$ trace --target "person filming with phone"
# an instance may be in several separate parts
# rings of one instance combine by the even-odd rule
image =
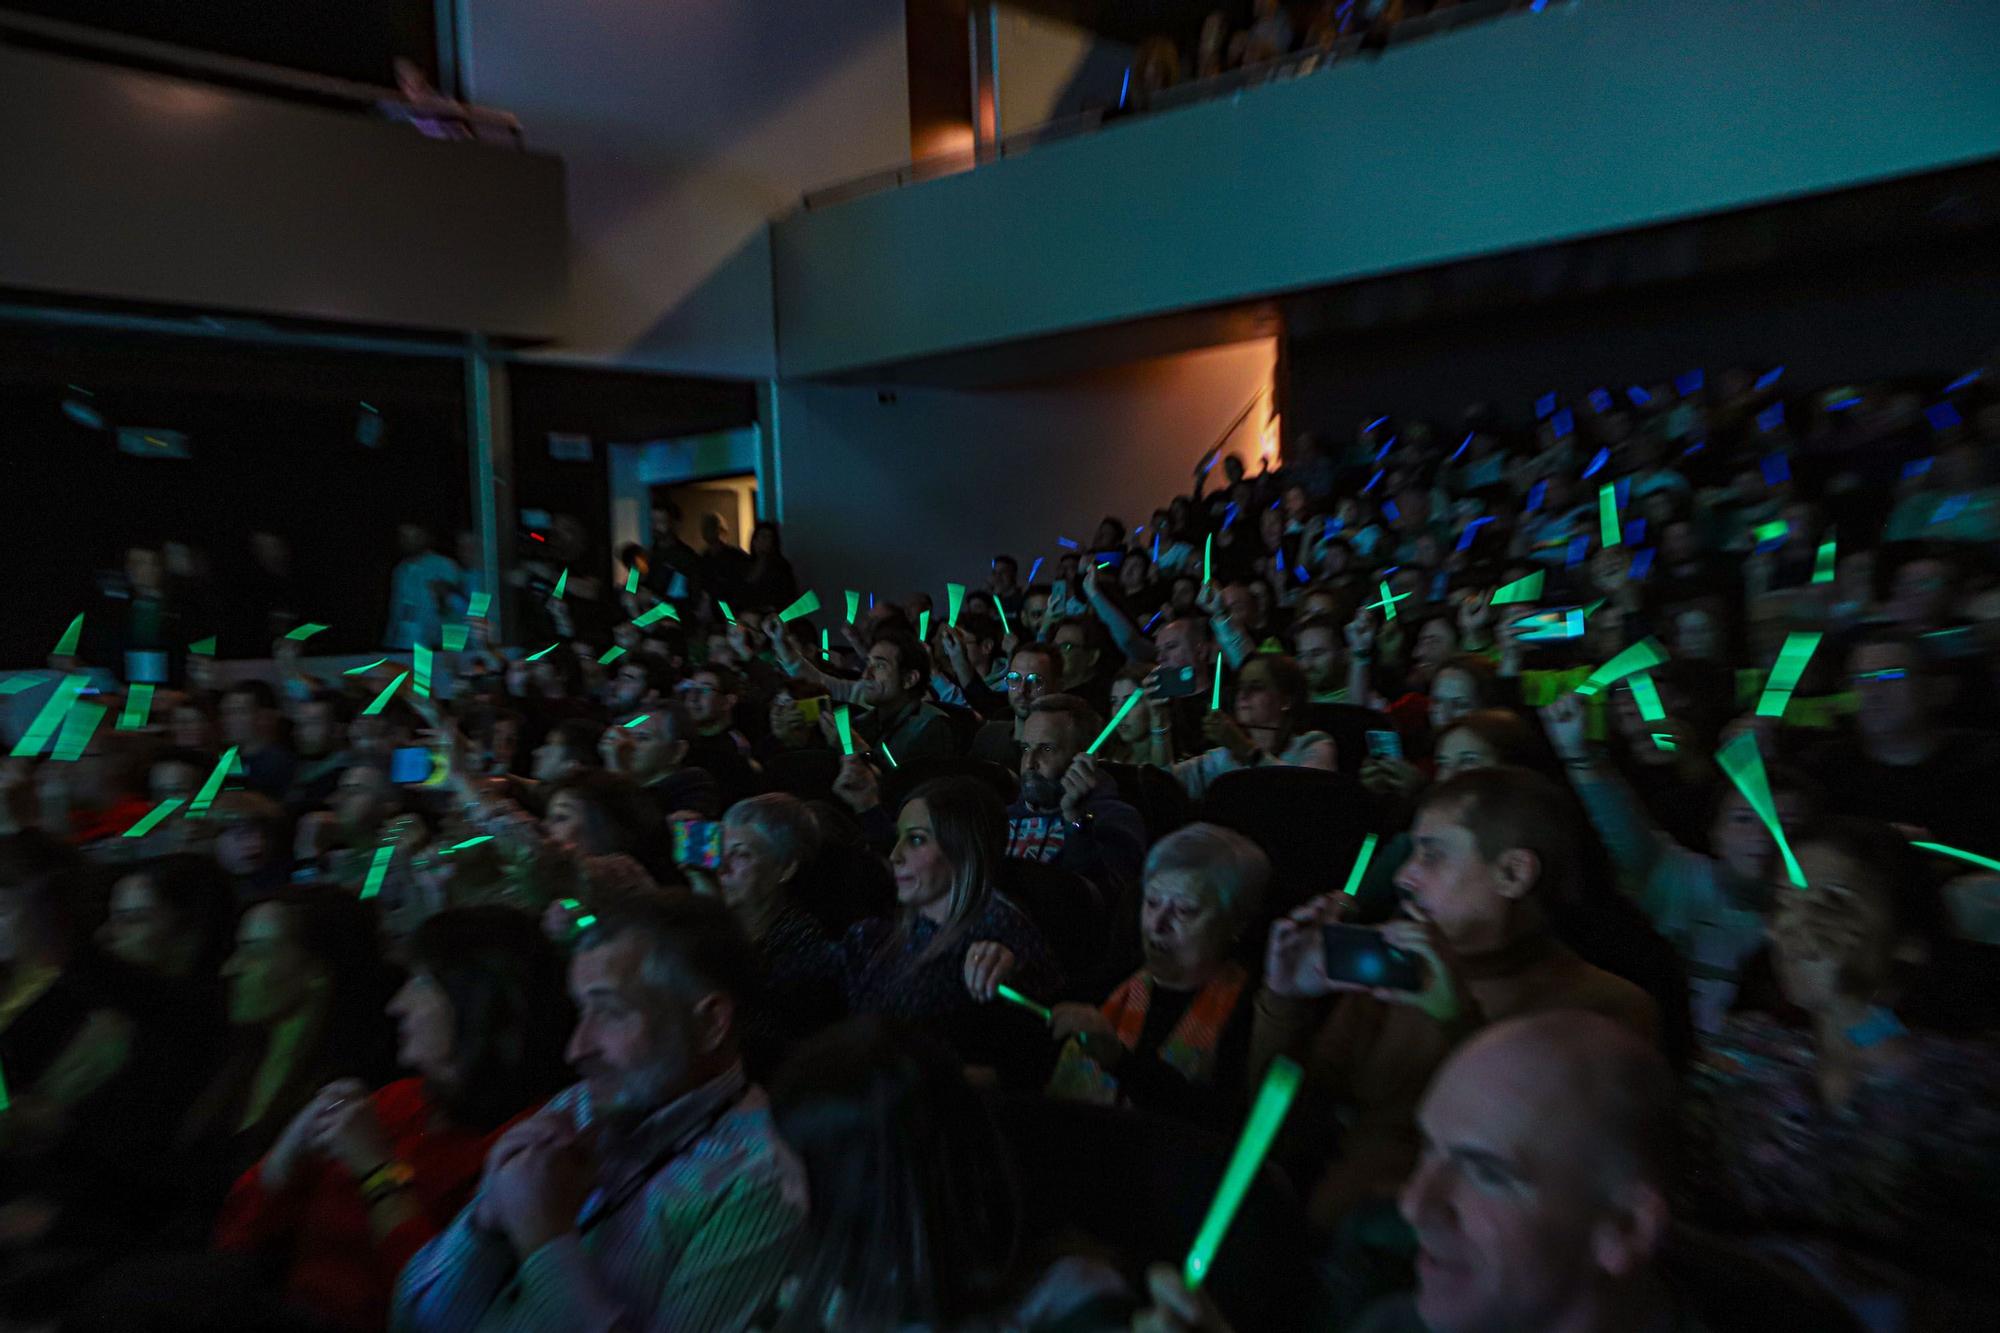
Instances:
[[[1321,1165],[1309,1201],[1314,1222],[1330,1227],[1357,1207],[1390,1199],[1416,1158],[1415,1108],[1424,1086],[1454,1046],[1488,1022],[1557,1007],[1600,1012],[1652,1040],[1658,1027],[1655,1005],[1640,988],[1586,963],[1554,937],[1547,903],[1568,892],[1578,845],[1566,804],[1554,784],[1527,770],[1504,766],[1461,773],[1430,788],[1422,798],[1412,833],[1413,852],[1395,878],[1403,913],[1377,930],[1341,923],[1351,901],[1340,894],[1323,895],[1275,923],[1268,939],[1265,983],[1257,998],[1251,1064],[1253,1087],[1273,1058],[1286,1053],[1306,1065],[1309,1097],[1293,1124],[1299,1150],[1319,1155],[1339,1124],[1339,1155]]]

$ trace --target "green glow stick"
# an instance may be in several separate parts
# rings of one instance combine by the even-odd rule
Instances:
[[[844,595],[846,604],[846,621],[851,624],[857,622],[860,600],[859,592],[851,589],[845,591]]]
[[[1000,600],[996,597],[993,602],[994,608],[1002,625],[1003,635],[1011,635],[1011,628],[1003,606]]]
[[[1806,888],[1806,881],[1778,819],[1775,805],[1754,732],[1745,729],[1719,749],[1716,756],[1718,763],[1767,827],[1785,862],[1788,878],[1795,887]]]
[[[8,696],[26,691],[38,683],[38,678],[29,674],[20,674],[0,682],[0,696]]]
[[[1203,564],[1203,581],[1204,587],[1212,582],[1212,554],[1214,539],[1214,534],[1212,533],[1207,536],[1204,549]]]
[[[1377,846],[1379,834],[1373,832],[1366,834],[1343,892],[1350,897],[1356,895]]]
[[[892,769],[900,767],[898,763],[885,740],[880,743],[880,748],[884,757],[887,761]]]
[[[717,604],[726,622],[732,625],[736,624],[736,619],[730,605],[725,601],[718,600]]]
[[[0,1112],[6,1112],[11,1106],[4,1078],[4,1072],[0,1072]]]
[[[616,661],[626,653],[626,649],[622,646],[614,645],[598,658],[597,662],[601,665],[608,665]]]
[[[1655,639],[1649,638],[1623,650],[1598,668],[1581,684],[1576,687],[1576,693],[1587,697],[1607,686],[1636,672],[1650,669],[1667,660],[1668,655]]]
[[[413,650],[413,659],[415,674],[415,690],[420,697],[429,697],[432,672],[432,651],[419,643]]]
[[[304,642],[330,627],[323,624],[308,622],[295,628],[284,636],[287,641]]]
[[[1542,595],[1546,576],[1545,571],[1537,570],[1529,575],[1504,585],[1495,591],[1490,604],[1495,606],[1538,601]]]
[[[29,757],[40,753],[90,680],[86,674],[72,674],[64,677],[56,686],[11,752],[13,757]]]
[[[925,610],[920,613],[919,635],[920,641],[928,642],[931,611]]]
[[[1791,632],[1787,637],[1754,712],[1760,717],[1782,717],[1797,684],[1822,638],[1821,632]]]
[[[630,594],[636,593],[639,579],[639,572],[636,566],[629,567],[625,584],[625,593]]]
[[[404,671],[385,687],[371,703],[364,708],[362,716],[372,716],[380,714],[394,695],[409,677],[411,672]]]
[[[187,809],[187,818],[200,818],[205,816],[222,787],[225,780],[235,768],[238,754],[238,747],[232,746],[223,754]]]
[[[1212,688],[1211,711],[1221,711],[1222,705],[1223,668],[1219,657],[1215,664]]]
[[[809,615],[820,609],[821,603],[815,591],[809,590],[778,614],[778,618],[781,622],[788,623],[793,620]]]
[[[1663,720],[1666,713],[1655,684],[1646,672],[1632,674],[1626,682],[1640,711],[1642,719],[1649,722]]]
[[[1093,754],[1108,740],[1139,700],[1142,692],[1135,690],[1126,700],[1100,735],[1089,746],[1086,753]]]
[[[1283,1056],[1274,1059],[1206,1217],[1184,1264],[1184,1284],[1191,1290],[1197,1289],[1205,1278],[1236,1214],[1251,1186],[1296,1094],[1302,1075],[1300,1066]]]
[[[995,988],[998,998],[1034,1013],[1046,1023],[1052,1021],[1052,1012],[1049,1008],[1036,1003],[1013,988],[1001,983]]]
[[[385,657],[365,665],[347,669],[341,673],[345,676],[353,676],[365,674],[387,664],[389,659]]]
[[[86,615],[80,612],[70,623],[60,638],[53,655],[61,657],[71,657],[76,655],[82,627]]]
[[[949,626],[956,627],[966,592],[965,584],[947,582],[946,586],[948,605],[948,615],[947,622]]]
[[[150,684],[138,684],[129,686],[125,708],[116,726],[118,730],[135,730],[144,728],[149,722],[152,701],[156,686]]]
[[[1409,598],[1412,594],[1393,595],[1386,581],[1381,581],[1377,583],[1381,594],[1381,601],[1368,605],[1367,609],[1383,608],[1385,614],[1385,622],[1393,621],[1397,616],[1395,602]]]
[[[388,841],[375,850],[359,899],[363,900],[372,899],[379,894],[386,877],[396,846],[395,841]]]
[[[573,933],[579,934],[596,924],[598,919],[595,915],[587,913],[576,918],[573,924]]]
[[[1652,733],[1651,738],[1657,749],[1668,752],[1673,752],[1677,750],[1677,745],[1674,737],[1669,733]]]
[[[1961,849],[1927,841],[1912,841],[1911,846],[1924,851],[1961,860],[2000,873],[2000,861]]]
[[[841,704],[835,710],[834,719],[844,755],[851,756],[855,753],[852,735],[852,725],[849,705]]]
[[[566,566],[560,575],[558,580],[554,587],[552,595],[555,599],[561,599],[565,595],[569,571]]]
[[[451,653],[464,650],[469,638],[469,627],[461,623],[445,625],[442,629],[442,649]]]
[[[642,725],[649,720],[650,714],[641,714],[621,725],[628,730]]]
[[[217,636],[209,636],[189,644],[188,652],[196,655],[209,656],[217,655]]]
[[[169,798],[162,801],[121,835],[126,838],[142,838],[150,833],[182,804],[180,798]]]
[[[491,602],[491,595],[484,593],[474,593],[468,597],[467,617],[475,619],[483,618],[486,614]]]
[[[1754,543],[1760,546],[1766,543],[1783,539],[1789,534],[1789,525],[1783,520],[1775,520],[1755,527],[1752,533]]]
[[[494,835],[477,835],[445,849],[445,854],[450,854],[462,851],[494,840]]]
[[[634,619],[633,623],[635,627],[644,628],[651,625],[664,618],[669,618],[678,621],[679,617],[677,612],[670,604],[662,602]]]
[[[1577,639],[1585,634],[1584,612],[1576,607],[1565,612],[1560,620],[1553,620],[1545,624],[1537,623],[1552,612],[1530,617],[1516,633],[1516,638],[1523,642],[1539,642]]]
[[[1601,545],[1608,550],[1623,543],[1622,522],[1619,514],[1615,484],[1605,484],[1600,487],[1599,499],[1601,534]]]
[[[105,706],[78,700],[65,716],[51,756],[55,761],[72,762],[80,759],[108,710]]]
[[[1837,564],[1837,551],[1836,536],[1830,532],[1827,539],[1818,548],[1811,583],[1816,584],[1830,583],[1835,580]]]
[[[830,631],[823,627],[821,631],[821,641],[822,660],[830,660]]]
[[[529,662],[537,661],[543,658],[560,646],[558,642],[533,654],[528,655],[525,660]]]

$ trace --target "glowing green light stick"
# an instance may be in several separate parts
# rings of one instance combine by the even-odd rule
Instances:
[[[1413,595],[1409,593],[1397,595],[1392,593],[1386,581],[1381,581],[1377,583],[1381,594],[1381,600],[1376,603],[1369,604],[1365,609],[1383,608],[1385,615],[1385,622],[1393,621],[1397,616],[1395,602],[1409,598]]]
[[[1366,834],[1343,892],[1349,896],[1357,895],[1367,869],[1377,846],[1379,835],[1373,832]]]
[[[736,619],[730,605],[725,601],[718,600],[717,604],[726,622],[732,625],[736,624]]]
[[[491,602],[491,595],[484,593],[473,593],[468,598],[467,617],[475,619],[483,618],[486,614]]]
[[[650,714],[641,714],[621,725],[628,730],[642,725],[649,720]]]
[[[204,656],[215,656],[217,651],[217,636],[209,636],[189,644],[188,651],[193,654]]]
[[[851,756],[855,753],[852,732],[852,725],[849,705],[841,704],[835,710],[834,719],[844,755]]]
[[[0,683],[0,696],[8,696],[26,691],[38,683],[38,678],[28,674],[24,674],[10,677]]]
[[[622,646],[614,645],[598,658],[597,662],[601,665],[608,665],[616,661],[626,653],[626,649]]]
[[[445,855],[456,853],[494,840],[494,835],[480,835],[468,839],[445,849]]]
[[[54,655],[60,657],[71,657],[76,655],[85,614],[80,613],[70,623],[60,638],[54,650]]]
[[[2000,861],[1961,849],[1927,841],[1913,841],[1910,846],[1935,854],[1958,859],[2000,873]]]
[[[898,763],[885,740],[880,743],[880,748],[884,757],[887,761],[892,769],[900,767]]]
[[[1622,523],[1619,514],[1615,484],[1605,484],[1600,487],[1599,502],[1602,547],[1608,549],[1623,543]]]
[[[390,700],[410,676],[409,671],[404,671],[391,681],[363,711],[363,716],[372,716],[380,714]]]
[[[628,570],[625,586],[625,593],[630,594],[636,593],[639,579],[639,572],[636,566],[631,566]]]
[[[396,846],[395,841],[388,841],[376,849],[359,896],[361,900],[372,899],[379,894],[386,877]]]
[[[54,761],[71,762],[80,759],[108,710],[103,705],[77,701],[64,718],[52,755]]]
[[[138,730],[148,725],[155,686],[150,684],[137,684],[129,687],[125,707],[116,726],[118,730]]]
[[[1516,632],[1517,639],[1523,642],[1538,642],[1577,639],[1585,635],[1584,612],[1581,608],[1572,608],[1556,619],[1548,619],[1555,616],[1555,612],[1542,613],[1528,618]]]
[[[187,809],[186,818],[200,818],[205,816],[222,787],[225,780],[236,767],[239,747],[232,746],[223,754]]]
[[[1545,581],[1545,571],[1537,570],[1527,576],[1504,585],[1495,591],[1490,604],[1496,606],[1537,601],[1541,598]]]
[[[677,612],[670,604],[663,602],[634,618],[634,627],[645,628],[664,618],[669,618],[678,621],[679,617]]]
[[[1782,717],[1797,684],[1822,638],[1821,632],[1791,632],[1787,637],[1754,712],[1759,717]]]
[[[39,754],[88,683],[89,677],[84,674],[73,674],[64,677],[54,688],[49,698],[38,712],[11,752],[13,757],[27,757]]]
[[[1211,706],[1211,711],[1220,711],[1222,705],[1223,669],[1219,657],[1214,667]]]
[[[1214,1199],[1184,1265],[1184,1283],[1191,1291],[1198,1288],[1207,1274],[1240,1205],[1247,1194],[1298,1089],[1303,1071],[1290,1059],[1279,1056],[1272,1063]]]
[[[1089,746],[1086,753],[1093,754],[1113,735],[1119,725],[1138,702],[1142,692],[1135,690],[1126,700],[1100,735]]]
[[[786,623],[810,614],[820,609],[821,604],[816,592],[809,590],[778,614],[778,619],[782,622]]]
[[[1835,535],[1830,532],[1827,539],[1818,548],[1815,561],[1815,567],[1811,580],[1813,584],[1831,583],[1835,580],[1837,564],[1837,547]]]
[[[823,627],[821,631],[821,648],[823,660],[830,660],[830,631]]]
[[[1668,752],[1673,752],[1677,750],[1677,745],[1674,737],[1669,733],[1652,733],[1651,738],[1657,749]]]
[[[121,835],[126,838],[143,838],[181,806],[182,802],[179,798],[169,798],[162,801]]]
[[[998,998],[1034,1013],[1045,1022],[1052,1022],[1052,1011],[1028,998],[1013,988],[1001,983],[995,988]]]
[[[464,650],[469,638],[469,627],[464,624],[452,624],[442,627],[442,649],[450,653]]]
[[[10,1102],[4,1078],[4,1072],[0,1072],[0,1112],[4,1112],[10,1109]]]
[[[967,589],[963,584],[947,582],[946,586],[948,607],[947,625],[956,627]]]
[[[1212,582],[1212,555],[1214,539],[1214,534],[1212,533],[1207,536],[1204,549],[1203,564],[1203,581],[1204,587]]]
[[[857,621],[860,603],[860,592],[851,589],[845,591],[844,595],[846,606],[846,620],[850,625]]]
[[[432,651],[419,643],[413,650],[413,661],[415,673],[415,690],[420,697],[428,697],[430,693],[432,670]]]
[[[561,599],[565,595],[569,570],[565,567],[561,573],[557,582],[554,587],[552,595],[555,599]]]
[[[993,605],[1001,624],[1004,635],[1011,635],[1011,628],[1003,606],[996,596]]]
[[[531,662],[540,660],[556,649],[560,644],[556,643],[527,656],[524,660]]]
[[[1804,888],[1807,882],[1791,849],[1777,816],[1775,805],[1754,732],[1745,729],[1719,749],[1716,756],[1718,763],[1767,827],[1785,862],[1788,878],[1795,887]]]
[[[926,643],[928,642],[931,612],[927,610],[920,612],[919,635],[920,640]]]
[[[1642,719],[1649,722],[1663,720],[1666,715],[1665,710],[1656,687],[1649,674],[1640,671],[1628,678],[1627,682],[1641,715]]]
[[[1648,638],[1623,650],[1591,673],[1585,681],[1576,687],[1576,693],[1587,697],[1613,683],[1637,672],[1649,669],[1667,660],[1669,656],[1654,638]]]
[[[1785,520],[1775,520],[1755,527],[1752,533],[1754,543],[1760,546],[1766,543],[1783,539],[1789,534],[1789,526]]]
[[[287,641],[304,642],[330,627],[323,624],[308,622],[295,628],[284,636]]]
[[[353,676],[366,674],[386,664],[390,660],[385,657],[365,665],[347,669],[341,673],[345,676]]]

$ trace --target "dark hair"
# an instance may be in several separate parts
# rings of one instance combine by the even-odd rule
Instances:
[[[490,746],[496,731],[501,724],[510,721],[515,725],[517,746],[524,731],[524,719],[521,713],[512,709],[500,707],[482,707],[469,712],[464,724],[464,732],[468,738],[483,746]]]
[[[409,940],[410,963],[435,979],[449,998],[453,1013],[452,1056],[455,1084],[429,1089],[459,1125],[490,1131],[523,1109],[540,1104],[569,1082],[564,1050],[574,1021],[562,957],[532,916],[500,905],[451,908],[425,920]]]
[[[920,964],[957,951],[994,894],[996,878],[1002,865],[1008,817],[1000,798],[986,782],[965,775],[934,778],[917,786],[904,800],[904,807],[919,800],[926,804],[936,845],[953,871],[947,921],[916,961]],[[885,938],[884,953],[896,953],[915,922],[914,909],[902,909],[896,929]]]
[[[1481,708],[1468,713],[1440,730],[1438,740],[1453,731],[1467,730],[1493,751],[1500,765],[1533,769],[1541,756],[1537,734],[1514,712],[1499,708]]]
[[[1573,898],[1579,843],[1571,804],[1549,779],[1526,768],[1504,765],[1459,773],[1425,791],[1419,799],[1418,811],[1456,806],[1457,820],[1472,832],[1481,856],[1490,863],[1509,850],[1520,849],[1534,853],[1541,868],[1531,896],[1563,903]]]
[[[333,720],[340,726],[345,727],[355,716],[355,704],[350,696],[338,690],[329,688],[314,689],[302,702],[308,704],[331,704]]]
[[[1915,937],[1934,949],[1953,934],[1947,912],[1922,859],[1907,840],[1886,823],[1856,816],[1829,815],[1818,818],[1792,840],[1795,849],[1811,844],[1826,846],[1867,869],[1891,912],[1893,927],[1898,937]]]
[[[1041,640],[1034,640],[1017,644],[1009,660],[1024,654],[1040,656],[1055,669],[1055,674],[1060,675],[1063,662],[1062,655],[1052,644]]]
[[[319,963],[329,978],[327,1017],[322,1032],[320,1065],[331,1077],[349,1074],[366,1077],[394,1067],[394,1032],[384,1011],[399,982],[380,954],[380,923],[372,905],[337,887],[315,883],[290,886],[249,904],[245,911],[270,904],[279,908],[286,921],[288,934],[304,954]]]
[[[1079,745],[1087,745],[1103,727],[1103,720],[1087,701],[1072,694],[1050,694],[1036,701],[1029,710],[1029,716],[1044,714],[1060,715],[1069,718]]]
[[[585,718],[565,718],[555,723],[550,729],[550,739],[575,756],[588,768],[602,767],[598,751],[598,741],[603,729],[600,723]]]
[[[641,671],[648,689],[663,694],[670,693],[677,682],[672,668],[664,661],[649,654],[633,654],[625,657],[616,664],[617,669],[635,668]]]
[[[0,892],[20,893],[25,915],[41,929],[49,946],[64,960],[84,944],[80,931],[82,898],[89,868],[83,857],[70,846],[35,828],[0,836]]]
[[[871,640],[870,647],[887,645],[896,652],[898,677],[904,677],[913,672],[918,673],[919,683],[914,692],[921,695],[931,675],[931,663],[929,653],[923,642],[907,629],[886,626],[877,630]]]
[[[721,992],[735,1000],[738,1016],[756,994],[760,965],[756,951],[733,913],[717,899],[644,892],[626,896],[602,908],[596,921],[575,940],[576,951],[599,949],[635,932],[647,936],[647,956],[641,975],[648,985],[691,1002],[710,992]]]
[[[1310,631],[1326,631],[1332,634],[1337,647],[1344,647],[1344,627],[1334,616],[1326,614],[1308,615],[1293,624],[1290,637],[1295,651],[1300,635]],[[1330,593],[1334,590],[1324,589]]]
[[[251,696],[260,710],[274,710],[278,708],[278,696],[269,683],[261,679],[253,677],[246,677],[232,682],[223,691],[224,695],[240,693],[245,693]]]
[[[784,553],[781,527],[776,521],[765,519],[756,522],[752,528],[750,542],[745,546],[753,545],[757,536],[762,533],[768,532],[772,538],[771,555],[775,557],[782,557]]]
[[[709,661],[702,664],[689,673],[689,679],[702,674],[708,674],[714,677],[718,691],[723,694],[740,698],[744,693],[744,679],[728,664],[717,661]]]
[[[1253,663],[1263,663],[1269,672],[1273,686],[1285,700],[1291,715],[1290,732],[1294,736],[1303,730],[1304,712],[1310,700],[1310,688],[1302,668],[1289,656],[1271,653],[1253,655],[1245,664],[1246,668]]]
[[[959,1058],[943,1046],[880,1017],[864,1016],[841,1023],[804,1045],[783,1067],[773,1085],[773,1114],[780,1133],[805,1167],[811,1206],[798,1294],[776,1326],[787,1333],[819,1333],[837,1301],[840,1326],[859,1329],[958,1328],[1005,1305],[1019,1252],[1024,1210],[1009,1151],[985,1104],[966,1083]]]
[[[1501,702],[1498,673],[1491,662],[1477,654],[1459,653],[1448,658],[1438,666],[1432,677],[1433,682],[1447,670],[1456,671],[1466,676],[1472,681],[1478,706],[1481,710],[1499,707]]]
[[[996,570],[1000,564],[1004,563],[1018,575],[1019,565],[1017,558],[1007,554],[1000,554],[993,557],[991,563]]]
[[[139,862],[129,873],[145,877],[155,895],[181,928],[195,931],[199,939],[190,974],[198,978],[213,978],[233,946],[233,934],[237,915],[235,895],[229,878],[211,857],[181,851]]]
[[[618,853],[636,855],[658,831],[661,820],[658,807],[631,778],[597,768],[579,771],[554,783],[549,795],[550,807],[558,796],[571,795],[581,801],[593,845],[585,850],[591,855]]]
[[[998,619],[985,611],[968,608],[961,613],[958,626],[976,643],[992,643],[996,651],[1003,636]]]

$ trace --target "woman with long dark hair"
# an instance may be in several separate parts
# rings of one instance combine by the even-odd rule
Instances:
[[[289,1297],[342,1328],[379,1329],[385,1325],[394,1281],[408,1260],[468,1202],[496,1136],[537,1107],[569,1081],[563,1053],[573,1020],[561,957],[530,916],[502,907],[471,907],[445,911],[423,922],[410,941],[411,973],[387,1008],[398,1024],[398,1063],[415,1073],[371,1092],[356,1078],[331,1081],[295,1114],[264,1159],[236,1180],[216,1229],[215,1248],[257,1254],[282,1264]]]
[[[754,526],[750,542],[749,560],[744,577],[744,600],[747,607],[768,610],[782,610],[799,597],[799,584],[794,569],[783,552],[781,531],[777,523],[765,519]]]

